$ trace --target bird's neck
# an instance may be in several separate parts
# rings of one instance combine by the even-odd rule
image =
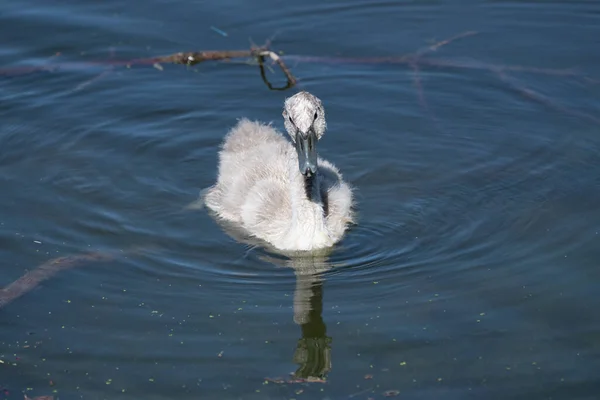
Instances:
[[[292,216],[288,232],[289,239],[295,249],[302,250],[310,250],[316,248],[320,248],[330,246],[332,241],[327,228],[326,192],[321,189],[320,181],[321,177],[317,173],[308,179],[299,172],[297,165],[293,165],[294,169],[290,171],[292,180],[291,191],[290,195]]]
[[[318,172],[310,177],[302,176],[302,188],[298,188],[301,192],[298,197],[299,201],[298,200],[297,208],[300,212],[297,216],[298,219],[308,219],[314,221],[313,223],[318,226],[324,226],[327,213],[326,196],[322,189],[322,185],[320,183],[321,177]]]
[[[306,200],[318,204],[322,204],[323,202],[321,191],[319,183],[319,176],[317,172],[309,177],[303,175],[304,185],[304,193]]]
[[[294,219],[302,223],[307,220],[315,221],[319,225],[325,218],[325,202],[324,195],[321,188],[320,182],[321,178],[317,172],[310,177],[302,175],[298,170],[296,165],[292,172],[294,176],[291,180],[295,182],[290,189],[295,193],[291,193],[292,205],[294,212]]]

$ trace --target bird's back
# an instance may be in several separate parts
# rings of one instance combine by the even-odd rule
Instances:
[[[338,241],[342,236],[348,223],[352,223],[352,191],[349,185],[342,180],[342,176],[334,165],[319,158],[320,189],[323,194],[323,204],[314,204],[306,197],[304,179],[298,169],[298,159],[294,146],[272,127],[261,123],[242,119],[225,137],[219,156],[218,178],[216,184],[206,191],[204,203],[221,218],[242,226],[250,234],[260,238],[280,248],[290,248],[301,247],[305,248],[329,246]],[[293,224],[295,215],[297,219],[300,214],[316,216],[301,219],[301,223]],[[317,222],[322,218],[323,222]]]
[[[271,126],[245,119],[241,119],[235,127],[225,137],[219,156],[218,178],[216,184],[208,190],[205,200],[206,205],[222,217],[231,221],[242,222],[242,213],[250,208],[259,208],[257,202],[265,202],[271,206],[261,212],[263,214],[284,205],[286,199],[285,186],[288,180],[288,166],[290,153],[293,149],[288,141]],[[263,195],[256,190],[263,189]]]

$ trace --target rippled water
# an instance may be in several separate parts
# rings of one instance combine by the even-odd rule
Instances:
[[[600,388],[600,322],[599,318],[600,200],[600,58],[596,38],[600,36],[600,5],[596,2],[557,2],[494,1],[458,5],[452,2],[223,2],[27,1],[0,4],[0,221],[1,287],[9,284],[36,267],[62,256],[61,265],[73,265],[0,309],[0,398],[47,395],[69,398],[364,399],[397,395],[406,398],[593,399]],[[273,122],[280,129],[282,100],[296,91],[267,91],[255,67],[241,64],[204,64],[192,69],[179,66],[110,69],[87,62],[134,59],[190,50],[247,48],[249,36],[257,43],[277,32],[276,44],[304,88],[324,99],[330,129],[319,147],[322,156],[334,162],[357,190],[359,222],[329,255],[292,259],[234,240],[203,210],[186,209],[215,178],[218,146],[226,131],[242,116]],[[479,32],[424,54],[416,66],[396,58],[465,31]],[[50,73],[17,74],[24,67],[60,62],[66,68]],[[324,382],[290,382],[290,373],[326,378]],[[535,71],[499,70],[499,65],[539,69]],[[556,75],[569,67],[578,74]]]

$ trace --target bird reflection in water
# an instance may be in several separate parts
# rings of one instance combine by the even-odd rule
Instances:
[[[259,258],[281,266],[282,264],[293,269],[296,277],[296,283],[293,302],[294,316],[294,322],[301,326],[301,337],[298,341],[293,357],[294,362],[299,366],[293,375],[293,379],[305,381],[325,381],[327,373],[332,369],[331,354],[331,348],[332,338],[327,335],[326,325],[322,317],[323,305],[323,273],[331,267],[325,255],[307,255],[291,258],[284,261],[273,257],[265,256]]]
[[[293,362],[299,365],[291,380],[271,379],[276,382],[299,382],[303,381],[320,382],[325,382],[326,376],[332,367],[331,356],[331,348],[332,338],[326,335],[326,326],[322,318],[323,302],[323,275],[325,271],[329,270],[334,266],[327,260],[332,249],[326,249],[314,251],[309,254],[305,252],[282,252],[257,239],[251,237],[232,224],[219,220],[219,224],[223,231],[235,240],[249,246],[246,256],[255,251],[259,254],[258,258],[279,267],[291,268],[294,272],[296,277],[296,283],[294,295],[294,322],[301,326],[301,337],[298,341],[293,357]],[[194,202],[186,209],[197,209],[203,206],[201,202]],[[268,254],[264,249],[270,250]]]

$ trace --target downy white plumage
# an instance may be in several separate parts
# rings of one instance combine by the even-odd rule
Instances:
[[[316,147],[318,141],[324,134],[326,129],[325,110],[320,100],[310,93],[303,91],[287,99],[284,104],[283,117],[286,130],[291,138],[291,142],[271,126],[243,118],[226,135],[219,154],[218,177],[216,183],[205,192],[204,204],[219,217],[240,227],[250,235],[268,242],[277,249],[290,251],[323,249],[332,246],[342,238],[349,224],[353,222],[353,199],[352,188],[345,182],[337,168],[329,162],[318,157]]]

